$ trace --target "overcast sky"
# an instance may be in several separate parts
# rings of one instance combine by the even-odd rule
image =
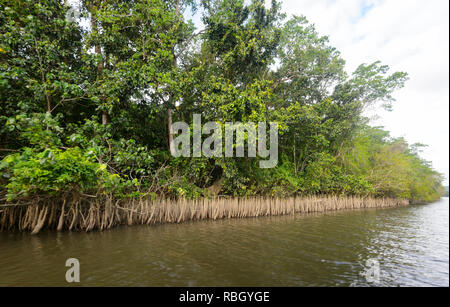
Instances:
[[[283,0],[283,9],[289,16],[293,14],[306,16],[310,22],[314,23],[320,34],[329,36],[331,44],[341,51],[343,57],[347,62],[347,69],[350,74],[359,64],[380,60],[391,67],[393,71],[405,71],[411,76],[405,88],[395,93],[396,101],[392,112],[377,111],[381,118],[373,120],[372,125],[380,125],[391,131],[391,135],[397,137],[403,136],[411,143],[421,142],[430,146],[423,151],[422,156],[433,163],[434,168],[446,176],[445,184],[448,184],[449,170],[449,0]]]

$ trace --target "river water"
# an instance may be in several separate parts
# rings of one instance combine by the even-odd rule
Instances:
[[[91,286],[445,286],[449,287],[449,201],[447,197],[438,202],[426,205],[416,205],[404,208],[334,212],[291,216],[195,222],[177,225],[120,227],[109,231],[85,233],[65,233],[43,232],[39,235],[0,233],[0,286],[59,286],[74,285],[66,282],[66,259],[77,258],[80,264],[80,285]]]

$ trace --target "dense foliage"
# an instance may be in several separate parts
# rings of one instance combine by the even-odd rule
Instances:
[[[39,195],[57,197],[68,193],[89,194],[114,192],[118,197],[143,194],[190,197],[207,196],[209,187],[220,182],[221,194],[284,196],[302,194],[334,194],[400,197],[418,201],[433,201],[442,195],[441,175],[419,156],[421,144],[409,145],[405,140],[390,137],[387,131],[369,126],[363,110],[376,104],[387,109],[392,108],[392,93],[406,83],[407,75],[401,72],[389,73],[389,68],[378,62],[360,65],[353,74],[347,75],[341,54],[302,17],[294,17],[286,21],[276,0],[267,8],[262,0],[224,0],[189,1],[185,0],[81,1],[79,19],[67,18],[74,11],[63,1],[0,0],[0,183],[5,199],[18,200]],[[194,112],[202,115],[204,121],[233,122],[277,121],[280,130],[278,167],[260,170],[257,158],[173,158],[169,151],[174,138],[170,131],[171,123],[179,120],[191,123]],[[202,14],[204,29],[197,29],[186,18],[186,11]]]

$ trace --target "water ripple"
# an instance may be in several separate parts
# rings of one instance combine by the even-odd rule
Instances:
[[[433,204],[381,210],[366,210],[252,219],[195,222],[179,225],[123,227],[104,232],[82,233],[62,233],[44,232],[36,236],[0,233],[0,285],[48,285],[53,286],[68,285],[65,281],[65,259],[74,257],[80,260],[82,285],[151,286],[377,286],[449,286],[449,207],[448,198]],[[367,259],[377,259],[380,264],[380,284],[369,283],[365,277]]]

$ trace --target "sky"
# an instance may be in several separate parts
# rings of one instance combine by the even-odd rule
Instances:
[[[328,36],[331,44],[339,50],[347,64],[346,69],[350,75],[361,63],[371,63],[378,60],[391,67],[391,71],[403,71],[409,74],[409,80],[404,88],[395,92],[393,96],[396,100],[393,105],[393,111],[389,112],[379,109],[373,109],[366,114],[372,118],[371,126],[385,126],[393,137],[404,137],[410,144],[421,143],[428,145],[420,155],[427,160],[431,161],[434,168],[445,175],[444,185],[449,185],[449,6],[449,0],[282,0],[282,10],[286,13],[288,18],[293,15],[304,15],[316,28],[320,34]],[[198,14],[193,19],[200,29]],[[266,0],[266,6],[270,5],[271,0]]]

